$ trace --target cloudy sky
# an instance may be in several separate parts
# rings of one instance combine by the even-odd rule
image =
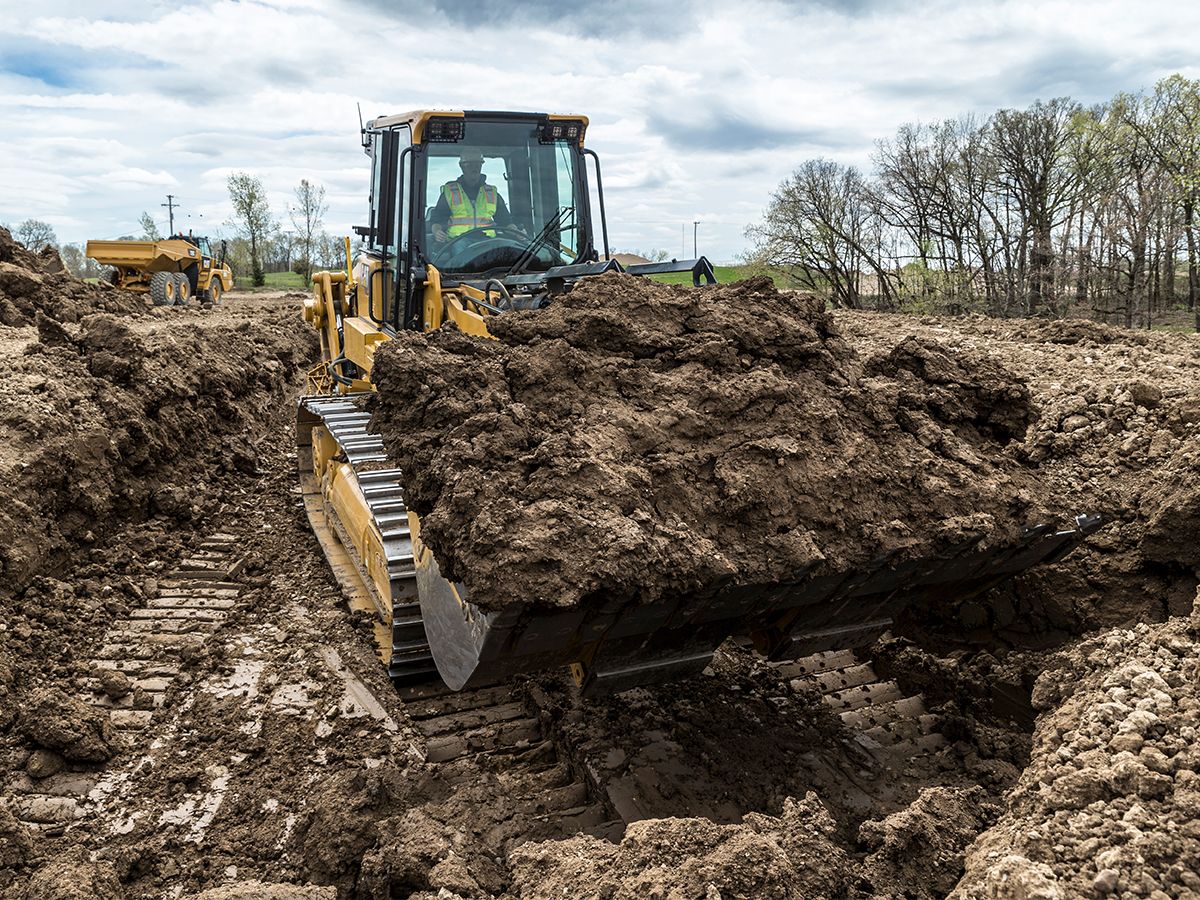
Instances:
[[[587,142],[603,159],[611,242],[620,249],[691,251],[693,221],[699,221],[699,250],[717,261],[730,261],[746,248],[743,228],[758,219],[773,190],[802,160],[820,155],[867,167],[874,143],[904,123],[994,111],[1060,95],[1095,103],[1121,90],[1142,90],[1173,71],[1200,78],[1195,42],[1200,30],[1200,5],[1175,2],[937,2],[724,0],[606,0],[245,0],[90,2],[0,0],[0,224],[36,218],[50,222],[65,243],[136,232],[139,214],[147,209],[166,227],[166,194],[179,198],[178,222],[201,233],[228,232],[227,174],[243,170],[262,177],[281,220],[301,177],[326,185],[330,202],[328,229],[341,234],[365,220],[368,168],[358,142],[357,102],[366,118],[417,108],[514,109],[586,114],[592,119]]]

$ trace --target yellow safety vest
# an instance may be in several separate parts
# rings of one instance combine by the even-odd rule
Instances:
[[[494,217],[498,204],[498,197],[496,189],[487,183],[482,184],[473,203],[459,182],[455,181],[442,185],[442,193],[446,198],[450,211],[449,225],[447,229],[447,235],[453,237],[476,228],[495,225]]]

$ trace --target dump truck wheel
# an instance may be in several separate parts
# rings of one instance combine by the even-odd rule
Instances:
[[[151,298],[154,305],[174,305],[176,298],[177,288],[173,273],[167,272],[156,272],[151,276],[150,289]]]
[[[187,306],[192,294],[192,289],[190,281],[186,273],[175,273],[173,277],[175,282],[176,289],[175,298],[175,304],[181,306]]]
[[[222,293],[222,287],[219,279],[215,278],[211,281],[208,294],[211,304],[215,306],[220,304]]]

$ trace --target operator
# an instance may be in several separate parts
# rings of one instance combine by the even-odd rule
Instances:
[[[482,173],[483,157],[479,149],[465,149],[459,157],[459,165],[462,173],[458,179],[442,185],[438,201],[431,215],[432,228],[435,241],[441,243],[477,228],[493,226],[505,227],[513,224],[511,215],[497,189],[488,183]]]

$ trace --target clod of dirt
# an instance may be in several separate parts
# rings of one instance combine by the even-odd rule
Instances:
[[[1149,489],[1142,500],[1149,512],[1147,525],[1140,542],[1140,550],[1149,561],[1200,568],[1200,502],[1200,451],[1193,443],[1180,448],[1166,465],[1159,481]]]
[[[88,357],[88,368],[95,377],[108,379],[117,383],[128,383],[134,375],[141,370],[146,351],[144,342],[134,334],[127,324],[109,314],[99,314],[83,319],[83,333],[80,343]]]
[[[366,896],[381,897],[406,896],[422,890],[434,893],[445,891],[466,897],[492,896],[503,890],[506,879],[503,869],[476,847],[467,845],[460,834],[452,831],[419,808],[379,823],[380,843],[364,856],[357,886]]]
[[[379,836],[376,822],[404,807],[401,801],[409,787],[394,767],[384,767],[342,773],[329,780],[324,790],[310,803],[311,810],[303,821],[298,823],[291,840],[304,861],[305,870],[311,880],[323,884],[346,884],[352,877],[364,853],[375,845]]]
[[[307,886],[267,883],[256,881],[242,881],[232,884],[206,890],[198,894],[187,895],[186,900],[337,900],[337,889],[332,887]]]
[[[422,518],[422,534],[448,578],[465,582],[473,602],[490,609],[517,602],[571,607],[596,594],[651,602],[660,595],[699,595],[723,583],[764,584],[861,569],[883,556],[892,564],[933,554],[958,541],[981,537],[983,546],[1005,546],[1035,514],[1037,488],[1028,471],[1002,452],[1032,418],[1025,384],[981,353],[949,353],[930,341],[911,341],[864,363],[844,341],[817,297],[777,292],[765,278],[698,292],[613,274],[581,283],[547,310],[506,314],[490,325],[495,342],[446,329],[428,335],[405,333],[382,347],[371,375],[379,388],[373,424],[404,471],[406,500]]]
[[[802,801],[787,800],[780,818],[751,813],[741,825],[718,825],[703,819],[657,819],[631,823],[619,845],[583,835],[565,841],[525,844],[509,854],[513,872],[513,895],[524,900],[547,900],[576,895],[584,885],[589,896],[626,900],[649,897],[706,898],[716,893],[725,898],[769,897],[784,900],[845,896],[850,876],[850,858],[834,841],[837,825],[812,792]]]
[[[987,800],[986,792],[981,787],[961,788],[932,787],[921,790],[916,802],[882,820],[865,822],[859,829],[859,843],[873,850],[862,865],[862,878],[871,883],[874,896],[907,896],[918,890],[924,896],[944,896],[954,888],[963,872],[963,852],[985,826],[995,820],[999,810]]]
[[[105,762],[116,754],[113,731],[107,715],[56,688],[36,690],[24,704],[20,714],[20,726],[25,736],[40,747],[56,751],[68,760],[80,762]]]
[[[32,752],[26,762],[25,771],[33,778],[46,778],[58,773],[64,766],[65,761],[62,756],[53,751],[42,748],[38,748]]]
[[[133,683],[123,672],[105,668],[98,671],[97,676],[101,689],[105,695],[112,699],[117,700],[129,694],[133,689]]]
[[[34,841],[29,829],[15,818],[6,804],[0,802],[0,869],[11,868],[25,864],[34,848]]]
[[[92,862],[80,851],[66,853],[43,865],[32,877],[26,890],[23,900],[124,900],[124,893],[113,867],[107,862]]]

